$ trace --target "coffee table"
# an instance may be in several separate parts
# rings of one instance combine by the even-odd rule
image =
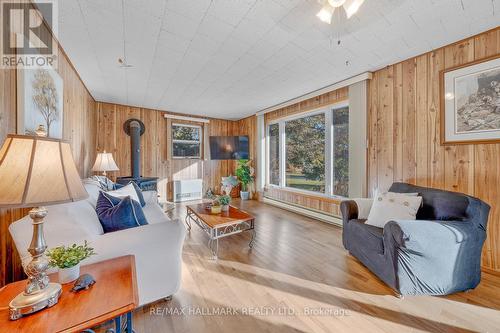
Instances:
[[[186,223],[189,231],[191,230],[191,222],[193,222],[201,228],[209,237],[208,246],[211,252],[213,259],[217,259],[218,255],[218,243],[220,238],[226,237],[247,231],[252,233],[251,239],[249,243],[249,247],[252,248],[255,240],[255,218],[251,215],[235,207],[231,206],[229,207],[229,211],[216,214],[212,214],[210,210],[206,208],[210,205],[207,203],[200,203],[202,204],[188,205],[187,209]]]

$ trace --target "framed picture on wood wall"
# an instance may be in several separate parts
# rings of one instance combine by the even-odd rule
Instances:
[[[500,142],[500,56],[490,58],[441,71],[441,140],[442,144],[464,144]]]
[[[42,131],[46,136],[53,138],[63,139],[63,80],[54,69],[38,68],[40,69],[17,69],[17,133],[24,135],[36,135]]]

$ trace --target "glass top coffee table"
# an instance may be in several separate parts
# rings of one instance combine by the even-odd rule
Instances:
[[[251,240],[248,247],[252,248],[253,246],[255,237],[254,220],[255,218],[251,215],[237,208],[230,206],[228,211],[217,214],[212,214],[207,203],[200,203],[202,204],[188,205],[187,209],[186,223],[189,231],[191,230],[191,222],[193,222],[201,228],[209,237],[208,246],[211,252],[213,259],[217,259],[218,253],[218,242],[220,238],[226,237],[247,231],[252,232]]]

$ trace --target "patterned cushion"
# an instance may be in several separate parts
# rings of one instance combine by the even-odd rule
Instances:
[[[148,224],[142,208],[139,203],[128,196],[122,199],[120,198],[114,197],[102,191],[101,190],[96,206],[96,211],[102,226],[105,233],[126,229]]]
[[[115,183],[111,180],[105,176],[104,176],[95,175],[90,178],[98,182],[101,189],[105,191],[110,191],[115,190],[121,187],[123,187],[122,185]]]
[[[374,199],[366,224],[382,228],[384,227],[386,223],[392,220],[416,220],[416,215],[422,203],[422,197],[418,196],[412,196],[401,193],[385,192],[377,195]]]

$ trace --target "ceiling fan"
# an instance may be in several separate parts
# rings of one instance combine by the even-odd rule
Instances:
[[[365,0],[329,0],[321,2],[325,4],[321,9],[316,15],[321,21],[326,23],[331,24],[333,15],[336,10],[344,10],[348,19],[352,17],[359,9]]]

